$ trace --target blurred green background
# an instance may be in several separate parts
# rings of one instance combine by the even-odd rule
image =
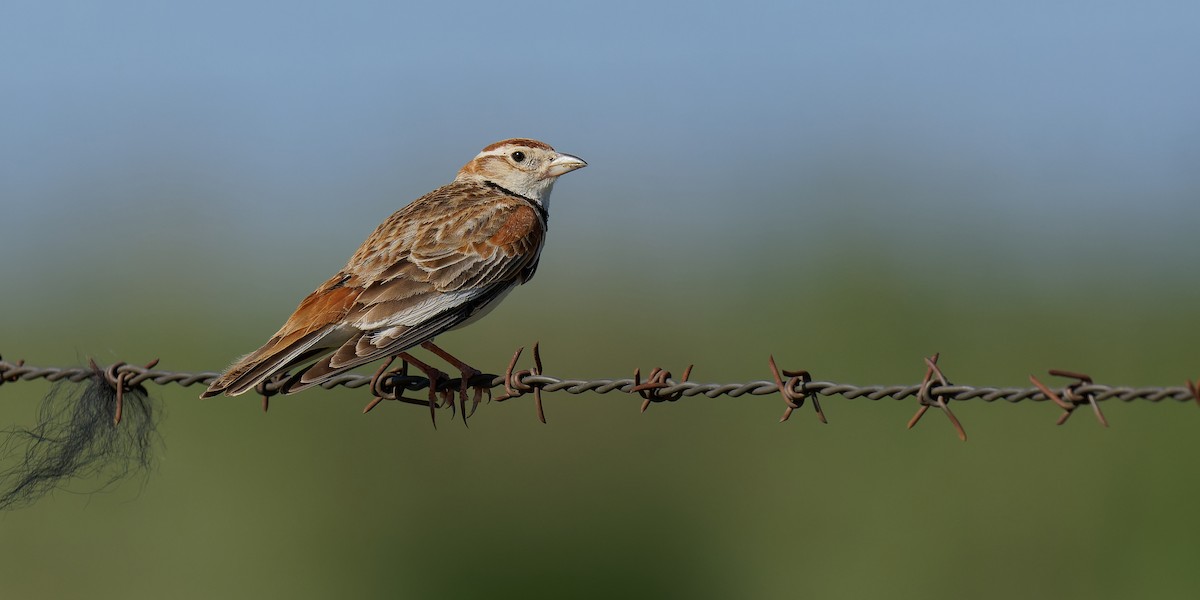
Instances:
[[[1199,12],[1191,3],[1005,3],[988,7],[942,2],[570,4],[188,3],[7,1],[0,10],[0,354],[42,366],[161,358],[164,369],[217,370],[269,337],[301,297],[336,270],[380,219],[443,182],[488,142],[529,135],[589,160],[591,167],[560,180],[539,275],[481,323],[438,341],[483,370],[502,371],[514,348],[540,339],[549,374],[567,377],[623,377],[658,366],[719,383],[769,378],[767,354],[823,379],[863,384],[916,382],[933,351],[954,382],[1017,387],[1051,367],[1087,371],[1106,384],[1175,386],[1200,375],[1196,340],[1200,211]],[[256,398],[197,400],[200,388],[154,388],[168,410],[152,475],[93,496],[86,481],[0,518],[0,598],[661,597],[1193,597],[1200,589],[1196,406],[1107,403],[1108,431],[1082,413],[1060,428],[1049,404],[957,404],[971,441],[963,445],[938,413],[906,432],[913,402],[826,399],[827,427],[804,410],[782,425],[778,397],[684,400],[639,414],[637,397],[548,395],[549,426],[536,423],[530,398],[482,406],[468,429],[444,417],[435,431],[422,408],[388,404],[363,417],[364,392],[315,390],[275,401],[265,417]],[[30,425],[47,386],[34,382],[0,387],[0,423]]]

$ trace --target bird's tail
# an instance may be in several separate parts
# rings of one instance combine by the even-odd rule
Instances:
[[[277,336],[255,351],[243,357],[232,365],[201,394],[201,399],[223,394],[236,396],[252,389],[262,382],[277,374],[330,352],[342,344],[348,336],[339,332],[338,327],[330,326],[319,330],[305,334],[295,339],[281,338]]]

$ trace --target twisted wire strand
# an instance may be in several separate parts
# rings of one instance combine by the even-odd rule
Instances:
[[[761,380],[738,383],[706,383],[666,379],[666,385],[654,390],[657,397],[692,397],[702,395],[709,398],[771,395],[780,392],[777,383]],[[1132,387],[1088,383],[1073,387],[1075,394],[1093,396],[1097,402],[1116,400],[1124,402],[1145,401],[1156,403],[1173,400],[1179,402],[1197,401],[1192,391],[1184,386],[1152,387]],[[860,385],[823,381],[796,383],[793,389],[799,393],[876,400],[890,399],[899,400],[920,396],[922,384],[904,385]],[[947,401],[1019,402],[1023,401],[1042,402],[1051,400],[1038,387],[1019,388],[980,387],[956,384],[952,385],[934,385],[928,388],[929,394]],[[541,388],[544,392],[587,393],[607,394],[613,392],[632,394],[637,384],[633,378],[567,379],[545,375],[530,374],[520,378],[524,384]],[[220,375],[215,372],[182,372],[151,368],[123,363],[110,367],[118,374],[127,376],[126,383],[134,386],[144,384],[192,386],[197,384],[206,385]],[[0,383],[37,380],[82,382],[96,373],[90,367],[40,367],[0,360]],[[373,377],[369,375],[345,374],[324,382],[319,386],[328,389],[341,386],[353,389],[371,385]],[[393,379],[397,386],[412,390],[428,388],[428,379],[418,376],[404,376]],[[505,376],[487,374],[476,377],[470,382],[496,388],[505,386]],[[267,384],[267,391],[278,391],[281,383]]]
[[[542,392],[607,394],[612,392],[640,396],[642,412],[654,403],[674,402],[686,397],[779,396],[785,405],[780,421],[786,421],[808,401],[820,423],[829,423],[817,397],[838,396],[873,400],[914,398],[918,407],[907,423],[910,430],[928,411],[942,412],[961,440],[967,441],[966,429],[949,405],[956,400],[1053,402],[1059,408],[1058,425],[1062,425],[1077,409],[1087,407],[1102,427],[1109,427],[1099,403],[1106,400],[1200,402],[1200,382],[1187,381],[1187,386],[1135,388],[1097,384],[1086,374],[1051,369],[1049,375],[1074,380],[1057,391],[1031,376],[1032,388],[979,387],[951,384],[937,364],[938,354],[926,358],[925,378],[917,385],[865,386],[813,380],[807,371],[780,370],[772,357],[768,362],[775,381],[758,380],[741,383],[705,383],[689,381],[691,365],[676,380],[664,369],[654,368],[643,382],[639,369],[632,378],[568,379],[545,375],[537,344],[533,345],[533,368],[516,370],[522,348],[514,354],[504,375],[478,374],[466,381],[435,376],[436,381],[408,374],[408,362],[392,371],[390,359],[372,376],[345,373],[322,383],[321,387],[365,388],[371,399],[362,410],[367,413],[385,399],[428,406],[431,422],[437,427],[437,408],[448,408],[466,424],[485,394],[499,403],[531,393],[538,420],[546,424]],[[42,401],[36,426],[0,430],[0,463],[13,465],[0,469],[0,510],[27,505],[78,476],[104,472],[110,476],[106,485],[150,468],[157,410],[144,384],[192,386],[208,384],[220,376],[214,372],[181,372],[156,369],[157,359],[143,366],[120,362],[102,367],[90,361],[88,367],[40,367],[0,360],[0,385],[40,379],[83,384],[67,393],[57,384]],[[285,372],[255,386],[265,412],[273,395],[286,392],[291,380]],[[404,396],[405,391],[428,389],[427,401]],[[492,398],[492,388],[500,388],[503,394]],[[468,403],[468,390],[474,388],[473,397]]]

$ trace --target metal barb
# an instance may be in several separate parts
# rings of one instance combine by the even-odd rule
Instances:
[[[498,402],[502,402],[509,399],[519,397],[531,389],[528,385],[521,381],[520,372],[515,372],[516,365],[525,347],[519,347],[515,352],[511,359],[505,372],[503,384],[506,393],[494,399]]]
[[[1061,394],[1056,393],[1041,382],[1034,376],[1030,374],[1030,381],[1047,397],[1064,410],[1057,420],[1056,425],[1063,425],[1078,407],[1085,404],[1090,405],[1099,423],[1104,427],[1109,427],[1108,423],[1100,408],[1095,395],[1089,391],[1080,395],[1081,388],[1093,386],[1093,379],[1087,374],[1057,369],[1051,369],[1047,372],[1052,376],[1074,379],[1076,381],[1064,387]]]
[[[924,358],[927,368],[918,395],[920,406],[906,426],[910,429],[915,426],[928,409],[932,406],[940,407],[955,429],[960,440],[965,442],[967,438],[965,430],[958,419],[950,409],[943,395],[939,393],[935,394],[931,392],[935,376],[938,383],[943,387],[949,387],[950,384],[937,364],[941,353],[935,353],[932,357]]]
[[[159,359],[153,359],[143,367],[131,369],[126,369],[128,365],[124,362],[118,362],[101,369],[91,357],[88,361],[92,371],[101,375],[107,384],[113,388],[116,393],[113,420],[113,425],[118,427],[123,417],[124,394],[128,391],[135,391],[145,392],[145,388],[140,384],[132,384],[128,381],[138,375],[139,371],[144,372],[154,368],[158,364]]]
[[[773,356],[769,355],[768,363],[773,375],[777,387],[785,402],[786,406],[780,422],[784,422],[788,420],[794,410],[803,406],[806,397],[811,399],[815,411],[819,420],[824,424],[828,422],[819,403],[818,396],[815,390],[809,391],[804,387],[812,382],[811,374],[806,370],[791,371],[782,369],[782,376],[789,378],[785,384]]]
[[[255,392],[261,396],[261,406],[264,414],[268,412],[270,403],[270,398],[285,392],[287,388],[292,382],[293,377],[288,372],[284,371],[276,374],[257,384],[254,388]]]
[[[121,420],[123,411],[123,396],[124,382],[117,376],[117,370],[126,364],[122,361],[115,363],[103,369],[99,368],[93,359],[89,357],[89,365],[96,371],[101,374],[109,386],[113,387],[116,392],[116,397],[113,422],[114,426],[119,424]]]
[[[1197,406],[1200,406],[1200,378],[1195,383],[1190,380],[1187,381],[1187,388],[1194,398],[1196,402]]]
[[[660,389],[674,386],[670,381],[671,373],[656,366],[645,383],[640,383],[640,369],[635,369],[634,378],[634,384],[629,388],[628,393],[638,393],[643,399],[640,411],[644,413],[652,402],[675,402],[683,396],[683,390],[668,394],[663,394]],[[685,370],[681,383],[688,381],[694,365],[689,365]]]
[[[543,376],[543,364],[541,359],[539,342],[535,342],[533,346],[534,368],[514,371],[518,360],[523,351],[524,347],[518,348],[511,359],[502,381],[506,392],[494,399],[498,402],[520,397],[532,390],[534,395],[535,407],[538,420],[544,424],[548,423],[545,416],[542,394],[544,383],[529,383],[524,380],[529,376]]]
[[[538,385],[534,387],[534,395],[536,411],[539,421],[543,424],[547,423],[545,415],[542,394],[542,386]],[[535,366],[531,374],[539,376],[543,374],[543,366],[540,351],[539,342],[535,341],[533,348],[533,354]]]
[[[390,378],[388,369],[395,360],[396,356],[389,356],[385,362],[377,369],[372,378],[370,384],[370,390],[372,394],[372,399],[362,410],[363,415],[368,413],[387,397],[394,397],[396,394],[394,386],[388,385]],[[403,362],[400,371],[401,375],[407,375],[407,362]]]

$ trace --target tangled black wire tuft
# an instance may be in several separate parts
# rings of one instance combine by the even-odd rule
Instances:
[[[40,406],[36,425],[31,428],[14,427],[0,432],[0,510],[25,507],[72,479],[91,478],[99,482],[91,492],[102,491],[111,485],[136,473],[148,474],[152,461],[160,408],[141,386],[131,386],[123,391],[121,424],[114,424],[114,416],[117,406],[117,391],[106,379],[101,371],[96,370],[91,377],[78,384],[67,381],[57,381]]]

